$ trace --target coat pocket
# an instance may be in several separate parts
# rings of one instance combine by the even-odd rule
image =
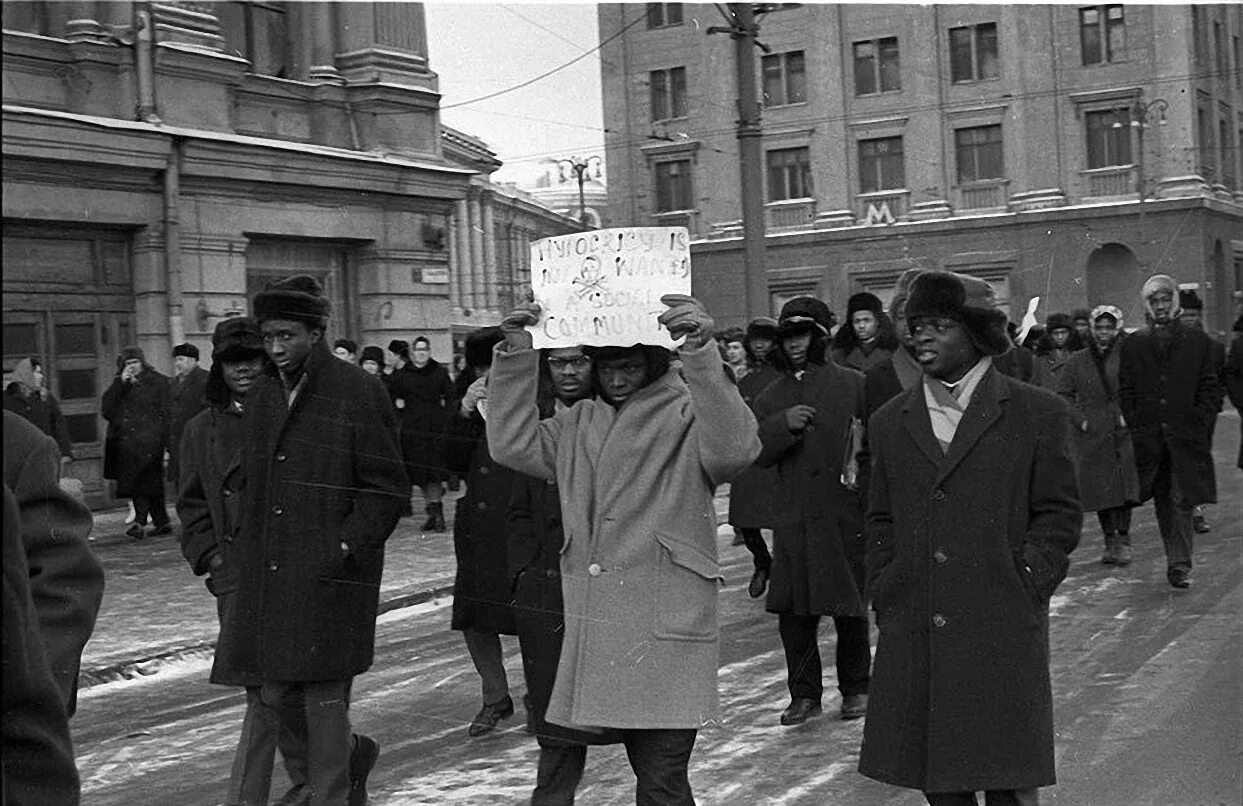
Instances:
[[[659,555],[654,602],[654,634],[658,638],[692,641],[713,641],[718,639],[717,593],[723,579],[718,562],[700,549],[668,535],[657,533],[656,538],[659,544]]]

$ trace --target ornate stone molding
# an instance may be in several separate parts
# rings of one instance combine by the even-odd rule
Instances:
[[[175,0],[151,3],[151,8],[157,42],[177,43],[210,51],[223,51],[225,43],[221,35],[219,20],[213,11],[211,3],[179,2]]]

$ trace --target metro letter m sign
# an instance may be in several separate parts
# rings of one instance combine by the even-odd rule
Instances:
[[[881,202],[879,207],[873,203],[869,203],[864,222],[864,226],[873,226],[881,224],[892,224],[896,222],[890,210],[887,202]]]

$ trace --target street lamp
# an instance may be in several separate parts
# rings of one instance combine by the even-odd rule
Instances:
[[[599,172],[600,157],[594,155],[584,158],[575,156],[560,161],[563,172],[568,168],[576,175],[579,194],[579,205],[580,209],[579,216],[580,223],[587,227],[588,221],[585,204],[584,183],[588,171],[594,168],[597,176]]]
[[[1152,125],[1165,126],[1167,122],[1166,113],[1169,108],[1168,101],[1159,97],[1146,103],[1137,99],[1128,107],[1120,106],[1115,108],[1115,120],[1111,128],[1120,129],[1125,126],[1118,114],[1121,110],[1126,112],[1129,126],[1136,131],[1138,155],[1136,183],[1136,189],[1141,203],[1145,198],[1145,166],[1144,131]]]

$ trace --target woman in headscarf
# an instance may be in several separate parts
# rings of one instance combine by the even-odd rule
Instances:
[[[11,381],[5,389],[3,407],[24,417],[57,442],[63,460],[72,460],[72,447],[66,424],[57,399],[44,385],[45,377],[40,361],[34,357],[21,360],[10,375]]]

